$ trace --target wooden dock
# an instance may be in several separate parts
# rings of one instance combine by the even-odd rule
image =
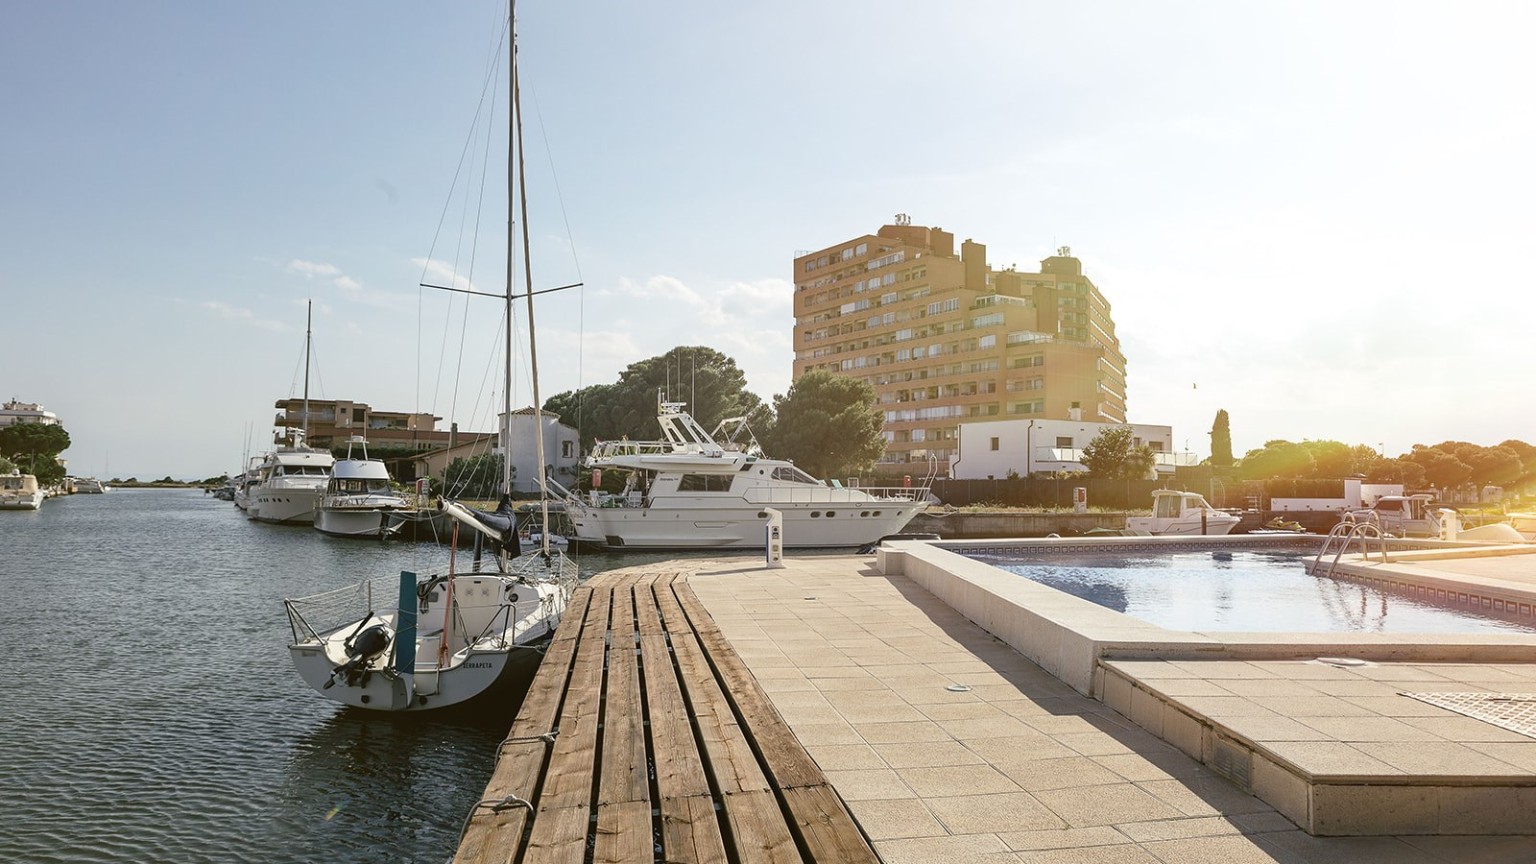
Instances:
[[[680,574],[621,570],[592,578],[578,588],[499,754],[493,778],[469,817],[454,861],[458,864],[697,862],[876,862],[880,860],[819,768],[791,732]]]

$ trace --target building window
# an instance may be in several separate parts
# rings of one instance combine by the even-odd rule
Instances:
[[[990,450],[994,451],[998,451],[1000,448],[1000,439],[997,437],[990,437]]]
[[[562,458],[573,458],[575,444],[571,441],[562,441]]]
[[[1057,436],[1055,446],[1059,448],[1073,448],[1073,438],[1069,436]]]

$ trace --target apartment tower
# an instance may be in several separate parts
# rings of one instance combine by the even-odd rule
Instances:
[[[939,228],[912,225],[909,216],[897,215],[894,225],[795,258],[794,378],[816,369],[868,380],[884,413],[887,447],[882,463],[894,469],[937,461],[942,473],[955,451],[958,423],[992,419],[1071,419],[1126,423],[1125,365],[1107,302],[1066,246],[1041,262],[1039,271],[993,270],[987,263],[985,245],[966,239],[956,255],[954,235]]]

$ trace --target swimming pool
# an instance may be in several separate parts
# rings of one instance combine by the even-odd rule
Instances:
[[[965,556],[1102,606],[1175,631],[1211,632],[1536,633],[1536,623],[1434,604],[1372,585],[1309,575],[1304,566],[1313,553],[1296,549],[1240,550],[1147,552],[1126,550],[1113,552],[1059,551],[1047,557],[1003,551],[963,550]]]

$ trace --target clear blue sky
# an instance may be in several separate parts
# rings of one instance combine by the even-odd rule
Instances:
[[[1536,440],[1530,250],[1536,197],[1533,10],[1527,4],[1305,3],[560,3],[524,0],[519,7],[536,288],[583,280],[587,288],[541,301],[537,315],[543,394],[612,380],[622,367],[680,344],[707,344],[735,357],[764,399],[789,387],[793,255],[875,230],[898,212],[987,244],[992,265],[1028,267],[1068,244],[1110,301],[1128,362],[1131,420],[1174,425],[1176,443],[1205,454],[1214,412],[1227,408],[1238,454],[1271,438],[1330,438],[1402,452],[1418,442]],[[428,410],[471,429],[490,429],[498,308],[418,291],[452,266],[484,291],[503,285],[505,171],[477,137],[453,183],[499,38],[499,3],[63,2],[0,8],[0,289],[7,348],[0,360],[0,397],[40,402],[61,415],[76,444],[65,454],[74,473],[200,477],[238,469],[246,441],[266,442],[277,399],[300,394],[305,300],[315,301],[315,397],[361,400],[386,410]],[[526,374],[513,391],[518,405],[531,399]]]

